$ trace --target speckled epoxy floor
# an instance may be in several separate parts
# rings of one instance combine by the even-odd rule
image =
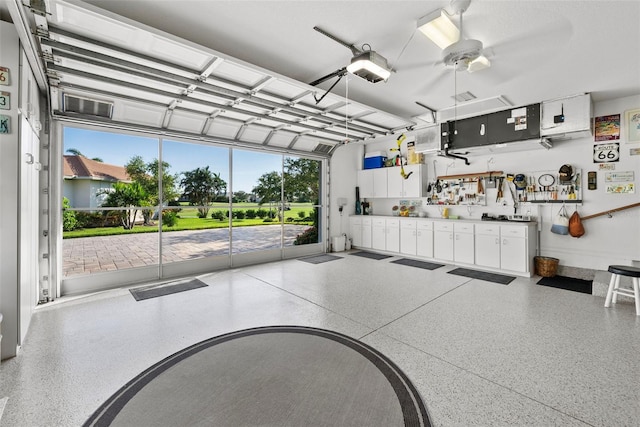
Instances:
[[[264,325],[304,325],[334,330],[359,339],[383,352],[401,367],[422,393],[435,426],[523,426],[634,426],[640,424],[640,320],[629,303],[605,310],[603,298],[535,285],[538,278],[517,278],[508,286],[447,274],[454,267],[446,266],[432,271],[390,263],[394,258],[379,261],[342,254],[343,259],[315,265],[293,259],[199,276],[209,287],[137,302],[125,288],[74,298],[62,299],[37,309],[20,356],[0,364],[0,402],[6,402],[0,421],[1,426],[79,426],[113,392],[150,365],[189,345],[229,331]]]

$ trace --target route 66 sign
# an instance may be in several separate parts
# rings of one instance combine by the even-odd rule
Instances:
[[[615,162],[619,161],[620,156],[619,153],[619,143],[608,143],[606,144],[595,144],[594,146],[593,157],[594,163],[602,163]]]

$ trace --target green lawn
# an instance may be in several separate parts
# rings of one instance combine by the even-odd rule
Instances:
[[[176,225],[172,227],[163,226],[163,231],[199,230],[203,229],[226,228],[230,225],[227,217],[222,221],[211,218],[211,213],[216,210],[226,211],[228,205],[221,203],[216,203],[209,211],[207,218],[199,218],[197,208],[185,206],[178,213],[179,217]],[[157,226],[147,226],[137,225],[131,230],[125,230],[122,226],[114,227],[90,228],[63,232],[63,238],[69,238],[144,233],[153,233],[158,231]],[[307,218],[313,214],[313,206],[309,203],[291,203],[291,210],[286,210],[284,215],[285,223],[311,226],[314,222],[310,220],[304,221],[299,217],[298,212],[304,212]],[[266,223],[263,218],[246,219],[233,219],[233,227],[239,227],[261,225],[280,225],[278,218]],[[234,205],[233,210],[260,209],[270,210],[268,205],[260,206],[255,203],[239,203]]]

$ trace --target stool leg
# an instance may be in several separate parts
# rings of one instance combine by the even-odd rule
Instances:
[[[621,277],[620,275],[616,275],[616,279],[613,294],[612,303],[615,304],[617,303],[617,299],[618,295],[617,291],[619,290]]]
[[[635,301],[636,312],[637,316],[640,316],[640,279],[634,276],[633,281],[633,285]]]
[[[612,272],[605,303],[604,307],[610,307],[611,302],[612,300],[614,287],[616,283],[616,280],[619,276],[613,273]]]

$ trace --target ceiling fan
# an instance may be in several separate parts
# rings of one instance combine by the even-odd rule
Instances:
[[[426,15],[418,20],[418,29],[442,49],[442,59],[437,63],[443,63],[447,66],[453,66],[457,71],[465,70],[471,73],[491,67],[491,63],[484,53],[483,44],[480,40],[463,38],[463,15],[471,3],[471,0],[451,0],[451,7],[454,15],[459,15],[459,28],[450,20],[451,16],[443,9],[439,9]]]

